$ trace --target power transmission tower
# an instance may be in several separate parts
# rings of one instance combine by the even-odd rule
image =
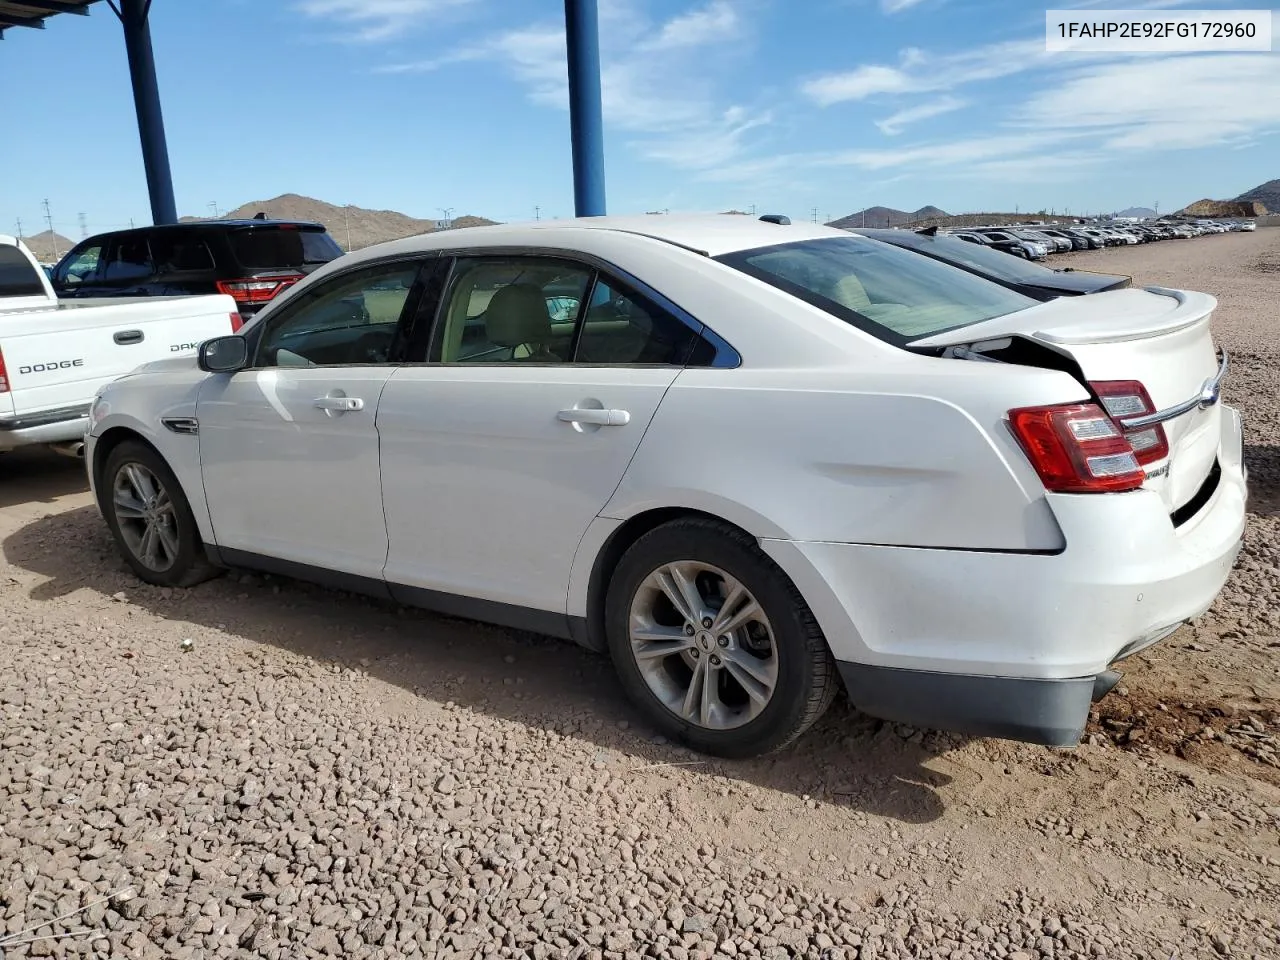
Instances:
[[[444,214],[444,218],[441,224],[441,229],[448,229],[451,225],[451,215],[454,208],[437,208]]]
[[[218,208],[216,201],[210,201],[208,206],[213,212],[214,218],[218,218],[220,216]]]
[[[61,258],[57,246],[57,235],[54,230],[49,201],[46,197],[42,202],[45,210],[45,218],[47,223],[55,261]]]
[[[816,224],[818,223],[818,208],[814,207],[812,210],[812,222]]]
[[[21,216],[16,219],[17,235],[18,241],[22,241],[23,237],[23,229]]]
[[[85,214],[82,212],[78,214],[78,218],[82,239],[87,238],[88,234]]]

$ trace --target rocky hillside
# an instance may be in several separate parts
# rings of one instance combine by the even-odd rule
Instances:
[[[1189,205],[1180,212],[1185,215],[1196,217],[1255,217],[1262,216],[1268,213],[1268,207],[1262,202],[1233,200],[1227,201],[1218,201],[1207,199],[1202,199]]]
[[[910,225],[949,216],[945,211],[930,205],[911,212],[880,206],[873,206],[830,222],[828,225],[839,228],[863,227],[875,228]]]
[[[352,205],[342,206],[305,196],[289,193],[268,200],[252,201],[223,214],[222,219],[252,218],[260,212],[273,219],[291,219],[321,222],[343,249],[358,249],[374,244],[435,231],[440,228],[436,220],[414,218],[394,210],[373,210]],[[453,228],[491,224],[495,222],[481,217],[465,215],[454,218],[450,223]]]
[[[53,263],[72,248],[78,242],[47,230],[34,235],[27,235],[22,238],[23,242],[32,252],[35,257],[42,262]]]
[[[1267,213],[1280,213],[1280,179],[1274,179],[1249,190],[1233,199],[1237,201],[1259,203],[1264,204]]]

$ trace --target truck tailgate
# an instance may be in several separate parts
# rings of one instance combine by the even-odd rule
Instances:
[[[193,355],[203,340],[233,332],[239,319],[233,298],[223,295],[190,297],[87,300],[63,302],[54,307],[0,316],[0,356],[14,415],[88,405],[99,386],[128,373],[142,364],[165,358]]]

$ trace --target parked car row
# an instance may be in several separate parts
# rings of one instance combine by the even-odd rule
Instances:
[[[440,232],[366,248],[319,267],[276,296],[238,331],[204,341],[196,356],[160,360],[97,389],[84,454],[96,502],[127,564],[149,584],[189,587],[228,565],[266,570],[463,616],[565,637],[612,657],[626,693],[656,729],[702,751],[738,758],[784,747],[814,723],[842,685],[858,709],[900,723],[1059,745],[1078,743],[1092,704],[1120,679],[1113,666],[1208,609],[1225,582],[1243,536],[1245,489],[1240,416],[1219,400],[1228,362],[1211,340],[1212,296],[1172,289],[1133,289],[1127,278],[1048,270],[946,235],[846,231],[774,218],[714,215],[544,221]]]
[[[1222,221],[1200,220],[1196,221],[1154,221],[1119,223],[1113,221],[1070,225],[1041,223],[1009,226],[960,228],[949,230],[950,235],[972,244],[989,248],[1028,260],[1041,260],[1054,253],[1138,244],[1170,239],[1187,239],[1208,234],[1255,230],[1255,222],[1242,220]]]

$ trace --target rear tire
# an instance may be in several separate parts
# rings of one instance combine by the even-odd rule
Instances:
[[[140,579],[156,586],[189,587],[215,576],[220,572],[207,558],[199,531],[188,501],[176,477],[161,456],[151,447],[139,441],[127,440],[111,450],[103,466],[97,490],[100,509],[125,560]]]
[[[745,758],[780,750],[801,736],[827,709],[839,687],[837,668],[820,628],[796,587],[746,533],[709,518],[690,517],[669,522],[640,537],[624,554],[610,579],[604,612],[609,650],[627,695],[661,732],[699,751],[728,758]]]

